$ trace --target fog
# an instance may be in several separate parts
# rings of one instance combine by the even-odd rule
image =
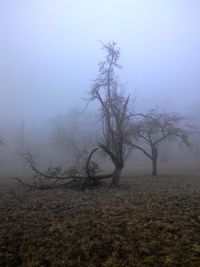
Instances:
[[[86,104],[87,93],[91,87],[92,81],[97,75],[98,62],[102,60],[103,54],[99,41],[106,42],[115,40],[121,50],[120,62],[123,67],[119,74],[121,80],[127,91],[137,96],[136,109],[141,112],[156,107],[172,112],[179,112],[192,119],[192,123],[198,126],[200,113],[199,101],[200,97],[200,19],[199,15],[200,5],[199,0],[154,0],[150,1],[146,0],[87,0],[83,1],[73,0],[0,0],[0,133],[5,143],[1,150],[1,165],[10,162],[9,169],[19,154],[20,138],[20,133],[23,124],[26,130],[27,146],[36,152],[43,151],[43,155],[50,159],[55,152],[55,144],[51,144],[53,131],[52,119],[61,114],[69,114],[73,110],[83,111]],[[186,149],[184,154],[178,148],[176,154],[181,158],[189,154]],[[93,114],[97,107],[89,106],[86,114]],[[84,126],[84,120],[88,115],[83,115],[80,125]],[[58,154],[63,150],[57,147]]]

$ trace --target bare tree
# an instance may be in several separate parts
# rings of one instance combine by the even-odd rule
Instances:
[[[88,119],[92,121],[91,114],[84,114],[80,111],[78,109],[74,109],[66,114],[62,114],[58,115],[51,119],[52,128],[52,140],[53,144],[62,149],[66,156],[70,157],[72,164],[78,167],[82,164],[82,160],[85,154],[87,156],[88,151],[92,149],[96,143],[95,136],[95,129],[91,130],[88,126],[91,122],[86,120]]]
[[[102,137],[99,143],[99,147],[109,156],[115,167],[111,184],[114,185],[118,185],[120,181],[121,173],[124,166],[125,161],[130,151],[129,148],[128,142],[131,132],[131,118],[133,114],[134,101],[131,102],[130,95],[126,95],[121,86],[116,75],[116,69],[120,68],[118,62],[120,55],[120,50],[116,47],[116,43],[114,41],[113,43],[103,44],[102,48],[106,53],[105,60],[99,63],[98,75],[94,82],[94,83],[90,92],[90,101],[97,101],[99,105],[99,115],[101,120],[102,130]]]
[[[26,124],[24,119],[21,119],[20,122],[19,127],[17,127],[16,140],[17,147],[16,152],[17,154],[22,155],[24,152],[25,154],[27,143],[27,133]]]
[[[0,135],[0,145],[1,147],[4,143],[3,139]],[[0,159],[1,161],[1,157]]]
[[[132,147],[137,149],[144,153],[144,155],[151,159],[152,163],[152,175],[157,175],[157,168],[158,150],[159,146],[163,141],[168,140],[174,140],[184,144],[187,146],[191,146],[189,139],[191,132],[192,127],[186,123],[186,119],[182,116],[178,114],[175,114],[163,112],[158,112],[157,110],[153,110],[136,123],[134,125],[133,129],[134,139],[131,143]]]
[[[3,145],[4,143],[3,139],[0,135],[0,145]]]

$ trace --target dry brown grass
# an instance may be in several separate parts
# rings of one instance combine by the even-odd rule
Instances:
[[[24,188],[2,187],[0,197],[0,266],[19,267],[40,267],[44,266],[89,267],[100,266],[105,267],[114,266],[118,267],[145,266],[200,266],[200,176],[196,175],[167,176],[163,175],[156,178],[148,176],[127,177],[119,189],[112,189],[106,186],[92,190],[81,191],[65,190],[28,191]]]

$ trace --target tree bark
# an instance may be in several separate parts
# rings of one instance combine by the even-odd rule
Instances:
[[[153,176],[157,176],[157,172],[158,174],[157,169],[157,158],[153,158],[152,161],[152,174]]]
[[[120,182],[121,175],[122,169],[122,167],[115,166],[115,171],[114,169],[113,177],[111,183],[112,186],[118,186]]]
[[[158,152],[156,144],[151,144],[152,158],[151,156],[152,162],[152,174],[153,176],[157,176],[157,164]]]

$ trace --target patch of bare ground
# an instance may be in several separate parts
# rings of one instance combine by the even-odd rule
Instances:
[[[61,189],[38,191],[20,187],[12,188],[2,187],[0,197],[0,266],[19,267],[40,267],[44,266],[89,267],[100,266],[105,267],[114,266],[118,267],[145,266],[200,266],[200,176],[194,175],[190,177],[179,175],[175,176],[159,176],[155,178],[148,176],[141,176],[122,179],[123,185],[118,189],[114,189],[104,186],[92,190],[78,191],[66,189]]]

